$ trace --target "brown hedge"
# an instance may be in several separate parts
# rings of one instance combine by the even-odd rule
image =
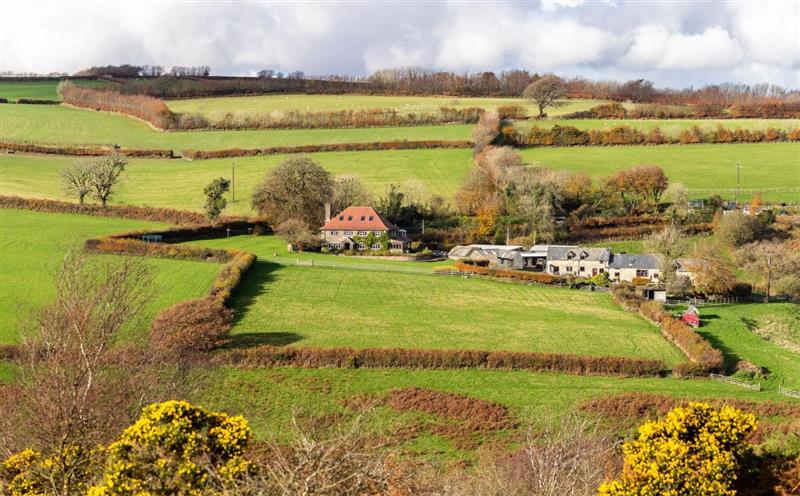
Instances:
[[[692,363],[684,364],[678,364],[673,371],[677,375],[706,375],[712,372],[718,372],[722,370],[723,362],[723,356],[721,352],[711,346],[709,342],[687,325],[665,311],[662,304],[652,301],[640,303],[639,310],[640,314],[650,321],[659,325],[663,335],[677,346],[689,359]]]
[[[605,375],[625,377],[636,376],[658,376],[665,367],[663,361],[603,356],[583,356],[563,354],[466,350],[435,350],[390,348],[378,349],[287,347],[262,345],[246,349],[224,350],[214,354],[210,363],[220,366],[251,368],[288,366],[313,368],[324,367],[349,368],[391,368],[395,367],[429,369],[458,369],[467,368],[517,370],[544,372],[557,372],[581,375]]]
[[[131,149],[122,147],[118,148],[110,146],[54,145],[44,145],[28,143],[11,142],[0,140],[0,149],[24,153],[50,154],[74,156],[105,156],[115,153],[119,155],[130,157],[167,158],[173,158],[174,155],[172,150],[164,149]]]
[[[501,132],[506,145],[522,147],[533,146],[605,146],[628,145],[690,144],[705,143],[711,144],[730,143],[744,143],[796,141],[799,133],[794,130],[787,131],[771,128],[764,130],[730,129],[720,125],[710,131],[705,131],[696,126],[684,130],[676,136],[664,136],[658,127],[644,132],[626,125],[617,125],[607,129],[582,130],[572,126],[563,126],[555,125],[550,128],[532,127],[526,135],[522,135],[511,126],[506,125]]]
[[[9,208],[44,212],[78,214],[104,217],[121,218],[166,223],[170,224],[205,223],[207,219],[199,213],[166,208],[157,208],[134,206],[121,206],[113,205],[104,207],[96,204],[81,204],[63,201],[0,195],[0,208]]]
[[[137,95],[126,95],[110,90],[104,90],[81,87],[67,82],[60,85],[59,90],[63,102],[78,107],[105,111],[116,112],[136,117],[145,121],[160,129],[168,129],[174,126],[175,116],[163,101],[149,96]]]
[[[160,312],[153,321],[150,333],[150,346],[159,356],[172,359],[187,358],[198,353],[204,353],[210,351],[223,343],[233,321],[233,312],[220,301],[210,297],[205,298],[182,301]]]
[[[392,150],[421,149],[435,149],[442,148],[449,149],[472,148],[472,142],[460,140],[396,140],[392,141],[353,143],[323,144],[272,147],[256,149],[242,149],[238,148],[219,150],[185,150],[181,152],[182,156],[192,160],[264,155],[307,153],[351,151],[369,151]]]
[[[5,344],[0,344],[0,361],[14,361],[20,358],[21,352],[19,345]]]
[[[286,111],[277,117],[271,113],[245,114],[228,113],[221,118],[210,120],[202,114],[193,113],[180,115],[174,127],[185,130],[208,129],[222,130],[239,129],[313,129],[358,128],[397,126],[411,126],[457,124],[475,124],[484,110],[476,107],[462,109],[441,107],[438,112],[416,113],[402,113],[394,109],[374,109],[304,112],[297,110]]]

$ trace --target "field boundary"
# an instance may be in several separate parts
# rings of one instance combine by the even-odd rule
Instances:
[[[734,378],[729,376],[712,373],[708,375],[712,379],[731,384],[741,387],[757,391],[761,391],[763,387],[759,384],[753,384],[743,381]],[[797,394],[800,395],[800,393]]]
[[[794,398],[800,399],[800,391],[788,389],[783,387],[784,386],[779,386],[778,389],[778,393],[782,395]]]

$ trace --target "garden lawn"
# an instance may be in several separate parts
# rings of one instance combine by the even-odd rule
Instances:
[[[230,178],[232,162],[236,165],[235,176],[236,202],[229,202],[228,213],[250,214],[250,196],[257,183],[262,180],[266,172],[280,164],[287,156],[271,156],[195,161],[159,159],[131,159],[123,175],[122,182],[111,203],[201,210],[204,200],[202,189],[212,180],[221,176]],[[472,166],[471,150],[410,150],[363,152],[328,152],[308,155],[321,163],[323,167],[336,175],[354,175],[359,177],[375,195],[383,194],[390,184],[413,186],[416,191],[452,198]],[[59,171],[65,166],[81,159],[76,157],[0,154],[0,193],[8,195],[65,199]]]
[[[770,319],[779,319],[794,327],[795,335],[800,331],[800,306],[789,303],[772,303],[768,304],[752,303],[748,304],[704,306],[700,309],[702,325],[697,331],[724,353],[727,372],[733,373],[738,360],[746,360],[767,369],[769,373],[765,386],[776,389],[779,384],[800,391],[800,353],[790,351],[758,335],[754,330]]]
[[[742,189],[800,188],[800,143],[761,143],[757,144],[717,144],[638,146],[547,148],[546,147],[525,149],[521,151],[526,163],[549,168],[567,170],[574,172],[585,172],[594,177],[608,176],[619,170],[642,164],[657,165],[663,168],[671,183],[681,183],[689,190],[692,198],[707,197],[715,193],[726,199],[733,199],[733,191],[737,183],[737,161],[741,162],[741,185]],[[800,192],[763,192],[763,200],[788,202],[794,204],[800,203]],[[720,191],[690,191],[701,188],[712,188]],[[741,196],[746,199],[752,196],[755,192],[747,191]]]
[[[294,110],[306,112],[377,109],[394,109],[404,114],[437,112],[441,107],[462,108],[476,107],[494,111],[499,106],[517,105],[525,107],[529,116],[539,115],[536,105],[523,98],[480,98],[437,96],[403,96],[275,94],[258,96],[236,96],[178,100],[171,100],[166,103],[172,111],[178,113],[188,113],[197,112],[212,117],[238,112],[251,113],[283,112]],[[607,102],[600,100],[564,100],[567,105],[546,110],[549,115],[556,116],[579,111],[583,111]]]
[[[18,343],[25,323],[30,321],[31,313],[55,297],[54,280],[63,256],[70,250],[80,250],[85,239],[103,234],[159,226],[154,223],[68,214],[42,213],[0,208],[0,343]],[[146,259],[154,277],[151,286],[153,296],[140,317],[124,329],[122,338],[128,340],[141,339],[145,337],[151,321],[158,311],[182,300],[198,297],[207,293],[220,266],[212,263]]]
[[[36,81],[17,81],[5,79],[0,79],[0,97],[8,99],[10,101],[15,101],[20,98],[40,99],[49,100],[60,100],[59,96],[57,92],[57,88],[60,81],[56,80]],[[101,87],[107,85],[106,81],[72,79],[72,83],[79,86],[94,87]]]
[[[546,352],[601,356],[605,355],[660,359],[670,366],[685,359],[678,350],[661,337],[658,331],[637,315],[625,312],[612,303],[609,295],[551,287],[531,286],[486,280],[365,270],[281,265],[262,260],[257,263],[237,290],[233,303],[235,309],[234,346],[261,343],[304,346],[372,348],[467,349]]]
[[[400,140],[469,140],[473,125],[457,125],[344,129],[198,131],[186,132],[163,132],[154,130],[144,123],[122,115],[53,105],[0,105],[0,138],[12,141],[25,141],[38,143],[119,145],[131,148],[158,148],[179,151],[189,149],[204,150],[240,148],[258,148],[328,143],[366,142]]]
[[[354,415],[343,404],[345,400],[357,398],[357,405],[365,405],[370,397],[380,397],[393,389],[411,387],[431,388],[470,396],[506,405],[514,417],[520,421],[522,434],[528,425],[541,426],[546,420],[571,411],[582,401],[627,392],[639,391],[691,399],[736,398],[757,401],[769,399],[791,401],[773,391],[756,392],[707,379],[693,380],[658,378],[643,379],[541,374],[520,371],[369,369],[300,369],[282,368],[254,370],[219,369],[210,373],[193,399],[207,407],[245,416],[253,429],[256,440],[283,439],[292,431],[292,416],[316,415],[329,418],[333,414]],[[365,414],[366,420],[374,429],[391,432],[398,428],[419,425],[423,427],[420,437],[406,446],[412,455],[444,462],[474,457],[477,453],[456,449],[451,441],[426,431],[431,421],[430,416],[398,413],[385,407],[380,407]]]

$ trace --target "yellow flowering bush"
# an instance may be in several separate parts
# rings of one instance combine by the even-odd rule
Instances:
[[[620,479],[604,483],[599,489],[599,496],[735,496],[733,485],[739,460],[748,448],[744,438],[756,428],[755,416],[727,406],[716,409],[705,403],[691,403],[686,407],[678,407],[669,412],[664,419],[648,422],[640,426],[638,439],[623,446],[625,457],[625,469]]]
[[[0,494],[9,494],[13,496],[41,496],[53,493],[53,487],[57,487],[65,494],[82,493],[86,491],[86,480],[90,479],[98,468],[96,460],[101,457],[103,447],[91,449],[76,445],[68,445],[59,452],[46,456],[34,449],[26,449],[7,458],[0,466]]]
[[[244,417],[232,417],[222,413],[210,412],[183,401],[168,401],[146,407],[140,419],[123,432],[120,439],[109,446],[109,456],[102,485],[91,488],[89,496],[126,495],[197,495],[210,493],[213,480],[232,480],[244,474],[251,468],[243,455],[250,436],[250,430]]]
[[[26,449],[7,458],[0,467],[0,493],[6,494],[6,492],[12,496],[41,496],[45,495],[43,481],[31,472],[33,468],[41,462],[41,453],[31,449]]]

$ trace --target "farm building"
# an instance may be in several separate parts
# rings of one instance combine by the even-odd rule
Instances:
[[[592,277],[607,270],[610,261],[612,257],[612,251],[608,248],[585,248],[577,246],[564,246],[550,245],[547,251],[547,272],[554,275],[570,275],[580,277]]]
[[[653,281],[657,281],[661,278],[660,260],[656,255],[646,254],[614,254],[608,266],[609,277],[613,280],[624,281],[631,281],[635,278],[645,278]]]
[[[347,208],[333,217],[329,216],[329,207],[326,205],[326,217],[325,222],[320,231],[320,237],[324,246],[333,251],[342,250],[354,250],[359,251],[376,250],[389,250],[395,252],[404,252],[409,250],[409,239],[405,230],[399,228],[379,214],[374,208],[365,206],[352,206]]]

